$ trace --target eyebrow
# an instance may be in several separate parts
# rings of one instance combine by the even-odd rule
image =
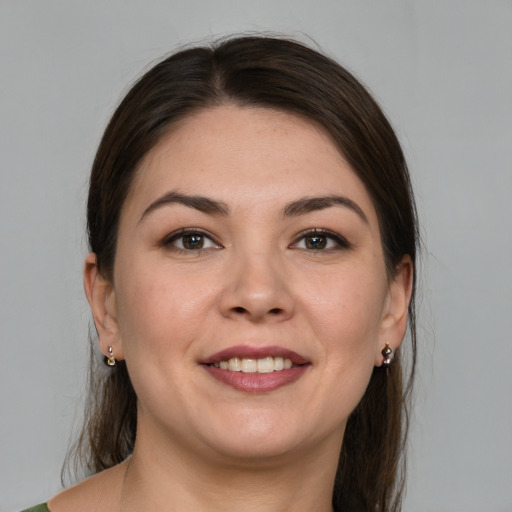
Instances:
[[[354,212],[367,224],[369,224],[368,219],[359,205],[349,198],[342,196],[324,196],[320,197],[306,197],[290,203],[286,206],[283,212],[284,216],[287,217],[303,215],[311,212],[321,210],[335,206],[342,206],[350,209]]]
[[[176,204],[180,204],[197,210],[210,215],[220,215],[224,216],[229,215],[230,211],[226,203],[202,196],[191,196],[175,191],[170,191],[165,194],[150,204],[144,211],[139,221],[140,222],[150,213],[162,207]],[[341,196],[323,196],[319,197],[308,197],[297,200],[287,204],[283,210],[283,217],[293,217],[307,214],[311,212],[323,210],[335,206],[342,206],[350,209],[354,212],[367,224],[369,224],[367,217],[357,203],[347,197]]]
[[[201,196],[191,196],[174,191],[170,191],[154,201],[145,209],[139,221],[140,222],[150,213],[162,207],[176,204],[180,204],[197,210],[210,215],[229,215],[229,209],[226,203]]]

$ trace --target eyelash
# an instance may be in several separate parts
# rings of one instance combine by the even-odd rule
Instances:
[[[347,249],[351,249],[352,245],[348,242],[346,238],[335,232],[323,229],[312,229],[299,233],[295,241],[291,247],[297,249],[313,252],[323,252]],[[299,242],[308,238],[309,237],[316,237],[314,236],[327,238],[327,245],[329,240],[333,241],[335,245],[334,247],[319,248],[297,247]]]
[[[352,245],[342,236],[337,233],[328,230],[315,228],[304,231],[298,234],[295,241],[291,244],[290,248],[302,250],[310,252],[323,252],[347,249],[351,249]],[[198,252],[214,248],[217,249],[222,247],[208,234],[202,230],[197,228],[184,228],[176,231],[167,236],[162,242],[162,245],[166,247],[172,247],[172,250],[185,253]],[[196,235],[202,238],[203,245],[205,240],[209,240],[211,244],[207,247],[200,247],[195,249],[176,246],[175,242],[188,236]],[[324,238],[326,246],[318,248],[307,247],[298,247],[299,243],[309,237],[313,237]],[[329,247],[329,241],[334,242],[335,246]],[[183,245],[183,240],[180,244]]]
[[[198,252],[214,248],[221,248],[221,246],[208,234],[202,230],[197,228],[182,228],[166,236],[162,243],[163,246],[172,248],[172,250],[185,253]],[[185,238],[187,235],[190,236],[196,235],[202,237],[203,242],[208,239],[211,243],[211,247],[201,247],[197,249],[188,249],[184,247],[179,247],[173,243]],[[181,244],[183,245],[183,239]]]

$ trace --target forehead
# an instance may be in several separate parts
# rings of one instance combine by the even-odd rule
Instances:
[[[335,194],[348,195],[369,213],[370,218],[374,213],[374,208],[363,184],[346,161],[327,133],[317,125],[294,114],[266,108],[242,108],[235,106],[221,106],[200,111],[180,121],[145,157],[136,176],[127,201],[144,204],[152,201],[161,194],[171,190],[207,196],[243,206],[266,204],[270,206],[308,196],[325,196]]]

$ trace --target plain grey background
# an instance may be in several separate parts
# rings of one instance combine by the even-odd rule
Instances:
[[[423,267],[419,365],[410,454],[408,492],[404,510],[412,512],[503,512],[512,510],[512,179],[512,8],[511,0],[400,0],[231,1],[55,0],[0,0],[0,415],[0,511],[11,511],[46,500],[60,488],[59,473],[72,428],[79,418],[85,383],[89,313],[82,291],[82,262],[87,250],[84,233],[84,208],[89,168],[107,118],[133,79],[150,64],[181,44],[234,32],[269,31],[293,35],[307,42],[306,33],[365,82],[385,108],[401,139],[411,167],[426,248]]]

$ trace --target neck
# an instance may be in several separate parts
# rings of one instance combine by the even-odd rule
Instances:
[[[133,455],[128,463],[121,493],[120,509],[124,512],[158,510],[165,512],[181,510],[193,510],[197,512],[227,512],[243,510],[273,512],[332,512],[332,493],[341,439],[332,440],[331,445],[320,449],[259,460],[238,460],[197,456],[178,443],[154,444],[155,436],[146,436],[140,431]]]

